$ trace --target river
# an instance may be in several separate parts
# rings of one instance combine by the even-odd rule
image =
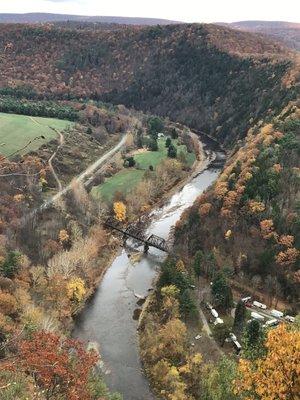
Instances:
[[[159,271],[159,264],[165,259],[165,254],[155,248],[150,248],[148,255],[143,255],[139,261],[133,265],[125,248],[115,259],[107,271],[92,300],[86,307],[77,320],[73,336],[82,340],[98,343],[104,366],[105,381],[111,390],[122,393],[124,400],[151,400],[155,399],[149,387],[148,381],[143,374],[138,348],[137,327],[137,321],[133,318],[134,312],[138,307],[136,295],[147,296]],[[151,213],[151,223],[146,230],[161,237],[168,238],[170,231],[185,209],[192,205],[195,200],[218,176],[220,168],[208,168],[195,177],[180,190],[172,196],[167,204]]]

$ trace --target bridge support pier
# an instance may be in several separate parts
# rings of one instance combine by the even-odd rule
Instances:
[[[149,246],[146,242],[144,245],[144,253],[147,254],[149,249]]]

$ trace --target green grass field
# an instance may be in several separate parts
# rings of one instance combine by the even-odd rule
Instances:
[[[92,189],[92,193],[96,198],[98,193],[100,194],[102,200],[106,202],[111,201],[114,195],[117,191],[124,193],[127,193],[140,182],[144,174],[144,171],[135,169],[126,169],[122,170],[116,174],[109,178],[102,184]]]
[[[148,169],[151,164],[155,168],[163,159],[167,157],[167,149],[165,146],[165,139],[159,139],[158,144],[159,150],[155,152],[156,151],[147,151],[147,152],[135,155],[134,158],[140,168]],[[178,146],[178,140],[172,140],[172,144],[177,148],[177,156],[181,151],[185,154],[187,161],[188,165],[190,166],[194,163],[195,159],[195,153],[188,153],[185,145]]]
[[[126,194],[142,180],[144,174],[144,170],[148,170],[149,166],[151,165],[155,168],[161,161],[167,157],[167,149],[165,146],[165,139],[161,139],[158,141],[159,151],[149,151],[135,155],[134,158],[136,160],[137,166],[142,169],[131,168],[129,169],[124,169],[106,180],[103,184],[93,188],[92,192],[95,197],[99,194],[102,200],[109,203],[113,198],[114,194],[118,191]],[[195,153],[187,153],[186,146],[184,145],[177,146],[177,140],[173,140],[173,144],[177,147],[177,152],[183,151],[186,156],[187,162],[191,167],[195,160]]]
[[[7,156],[16,151],[24,147],[29,141],[34,139],[35,137],[43,135],[46,139],[39,139],[35,140],[22,151],[19,153],[24,154],[32,150],[36,150],[43,144],[58,136],[49,126],[61,131],[74,124],[69,121],[51,118],[33,117],[21,115],[0,113],[0,154]]]

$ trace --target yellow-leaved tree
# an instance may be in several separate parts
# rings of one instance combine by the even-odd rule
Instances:
[[[288,328],[285,324],[280,324],[277,328],[269,331],[266,342],[267,353],[265,357],[252,361],[241,359],[239,366],[240,377],[235,381],[236,393],[244,396],[249,400],[294,400],[299,399],[300,387],[300,330]]]
[[[124,203],[122,202],[115,202],[113,206],[115,217],[115,219],[121,222],[125,221],[126,217],[126,207]]]
[[[67,283],[67,292],[69,299],[73,301],[80,302],[82,301],[86,293],[85,285],[84,281],[80,278],[75,276],[72,280]]]

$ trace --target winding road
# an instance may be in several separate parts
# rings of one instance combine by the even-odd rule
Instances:
[[[88,177],[98,171],[99,167],[103,164],[123,147],[125,143],[127,138],[127,134],[124,134],[118,144],[98,159],[93,163],[70,183],[56,194],[41,205],[40,208],[42,210],[47,208],[59,199],[69,191],[72,187],[74,181],[76,182],[85,184]]]

